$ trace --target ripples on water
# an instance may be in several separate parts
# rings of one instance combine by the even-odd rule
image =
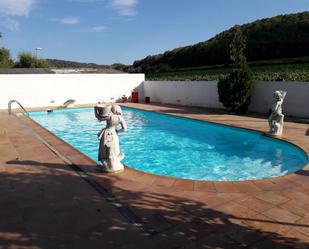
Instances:
[[[156,174],[196,180],[231,181],[268,178],[293,172],[303,167],[307,161],[306,156],[298,148],[282,142],[262,136],[258,133],[202,122],[179,118],[148,112],[124,108],[123,115],[128,124],[128,132],[120,134],[121,148],[125,155],[124,163],[134,168],[147,172]],[[47,114],[46,112],[32,113],[32,118],[45,127],[93,159],[97,161],[98,145],[97,134],[105,125],[96,120],[92,108],[57,111]]]

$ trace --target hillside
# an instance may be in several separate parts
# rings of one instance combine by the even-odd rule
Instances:
[[[296,14],[282,15],[274,17],[260,20],[240,26],[246,38],[247,43],[246,54],[248,61],[264,61],[285,58],[289,58],[309,56],[309,12],[305,12]],[[158,72],[171,71],[184,68],[191,68],[218,65],[227,65],[230,63],[229,58],[229,46],[233,33],[234,27],[206,41],[190,46],[178,48],[164,53],[147,57],[141,60],[135,61],[131,70],[137,72],[151,73]]]
[[[107,65],[101,65],[93,63],[84,63],[72,61],[63,60],[55,59],[45,59],[53,66],[51,67],[60,68],[91,68],[102,69],[111,68],[111,66]]]

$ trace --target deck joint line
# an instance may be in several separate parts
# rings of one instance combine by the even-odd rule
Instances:
[[[14,113],[12,114],[18,122],[20,124],[37,138],[41,142],[57,156],[67,165],[73,170],[89,185],[102,197],[108,202],[112,204],[118,211],[122,216],[129,220],[132,224],[138,228],[143,231],[144,235],[149,236],[153,236],[159,234],[159,232],[146,223],[136,214],[130,208],[120,201],[111,193],[98,182],[90,177],[89,174],[80,167],[72,162],[65,156],[60,153],[55,147],[50,144],[40,135],[32,128],[23,121]]]

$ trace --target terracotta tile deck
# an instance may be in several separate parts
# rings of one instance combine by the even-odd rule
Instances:
[[[19,116],[22,121],[33,129],[51,145],[81,169],[87,172],[86,177],[75,168],[65,164],[62,160],[39,140],[13,116],[0,111],[0,248],[125,248],[285,248],[309,248],[309,166],[293,174],[267,180],[221,183],[223,182],[192,181],[151,175],[128,168],[121,174],[106,174],[91,160],[25,116]],[[262,131],[267,131],[267,121],[262,116],[235,116],[203,109],[175,106],[131,104],[126,105],[137,108],[185,117],[214,122]],[[283,139],[296,144],[309,154],[309,138],[306,134],[309,125],[286,122]],[[147,236],[142,229],[133,224],[126,209],[131,211],[147,227],[153,229],[157,232]],[[102,196],[93,182],[105,189],[107,197]]]

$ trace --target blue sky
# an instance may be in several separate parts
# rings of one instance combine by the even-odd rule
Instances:
[[[37,47],[43,48],[38,55],[44,58],[53,58],[105,64],[120,63],[131,64],[135,60],[146,56],[163,52],[178,47],[192,44],[209,39],[220,32],[237,24],[244,24],[255,20],[280,14],[301,12],[309,9],[309,0],[0,0],[0,30],[3,34],[0,45],[9,48],[15,59],[18,52],[23,51],[33,51]]]

